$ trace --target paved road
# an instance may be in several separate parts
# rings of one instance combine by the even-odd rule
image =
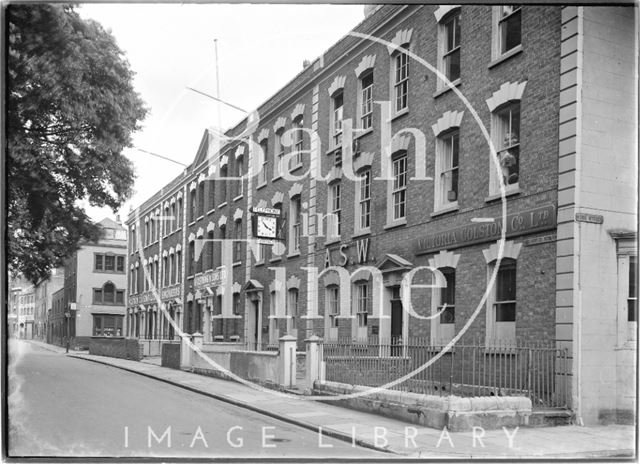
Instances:
[[[388,454],[353,446],[349,443],[325,437],[319,438],[317,433],[244,409],[138,375],[107,366],[67,357],[24,342],[12,341],[10,347],[9,386],[9,456],[136,456],[181,457],[332,457],[389,458]]]

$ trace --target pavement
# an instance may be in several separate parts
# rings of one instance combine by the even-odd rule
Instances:
[[[388,452],[390,457],[429,458],[442,458],[521,459],[526,458],[603,459],[636,457],[636,442],[635,427],[630,425],[570,426],[489,430],[478,429],[474,432],[451,432],[424,427],[369,413],[357,411],[313,400],[312,397],[280,393],[241,383],[204,376],[184,371],[161,367],[158,358],[151,358],[141,362],[93,355],[80,351],[69,351],[68,356],[111,366],[161,381],[290,423],[317,432],[319,436],[324,435],[362,446]],[[36,341],[29,341],[44,348],[64,354],[65,348]]]

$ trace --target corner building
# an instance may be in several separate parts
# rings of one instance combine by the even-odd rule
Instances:
[[[628,380],[636,352],[636,208],[637,134],[634,107],[636,61],[635,10],[620,7],[470,6],[381,6],[236,127],[229,130],[220,148],[207,131],[192,165],[129,216],[129,288],[126,335],[146,339],[173,339],[178,335],[157,306],[158,297],[184,333],[202,333],[206,343],[241,344],[251,349],[266,349],[286,333],[297,337],[300,349],[313,333],[328,342],[388,343],[401,349],[415,338],[435,346],[445,346],[474,317],[459,341],[491,348],[547,343],[564,352],[569,360],[553,370],[556,390],[568,391],[566,405],[582,423],[628,420],[633,415],[635,383]],[[282,210],[285,241],[276,247],[252,242],[250,207],[270,207]],[[402,298],[401,283],[411,277],[411,309]],[[609,379],[594,381],[603,362],[608,365]],[[604,280],[587,263],[604,265]],[[438,288],[424,287],[433,283],[434,269],[439,270]],[[217,178],[244,174],[247,179],[226,181]],[[606,71],[598,62],[606,57]]]

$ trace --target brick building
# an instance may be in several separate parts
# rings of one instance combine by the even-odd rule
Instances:
[[[465,327],[460,341],[480,341],[485,347],[546,342],[566,351],[571,361],[554,371],[556,387],[571,389],[568,404],[582,421],[623,420],[633,411],[635,385],[627,380],[635,349],[636,170],[634,108],[636,62],[635,13],[631,8],[516,6],[384,6],[372,10],[355,29],[323,54],[237,126],[227,131],[221,145],[206,131],[193,163],[129,216],[127,335],[142,338],[173,338],[178,336],[158,305],[160,301],[185,333],[202,333],[206,342],[242,342],[253,348],[275,343],[283,334],[294,334],[301,344],[311,334],[334,340],[386,340],[401,348],[414,336],[444,346]],[[285,240],[274,246],[254,241],[252,208],[281,210],[282,215],[276,224]],[[604,359],[611,359],[608,378],[593,382]],[[595,263],[604,266],[605,279],[587,268]],[[409,300],[403,293],[403,281],[413,284]],[[598,67],[603,56],[608,57],[606,71]],[[418,288],[433,281],[441,288]],[[248,174],[244,180],[219,178]]]

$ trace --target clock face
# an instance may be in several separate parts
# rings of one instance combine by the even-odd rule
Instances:
[[[257,223],[257,236],[265,238],[276,238],[276,217],[268,216],[258,216]]]

